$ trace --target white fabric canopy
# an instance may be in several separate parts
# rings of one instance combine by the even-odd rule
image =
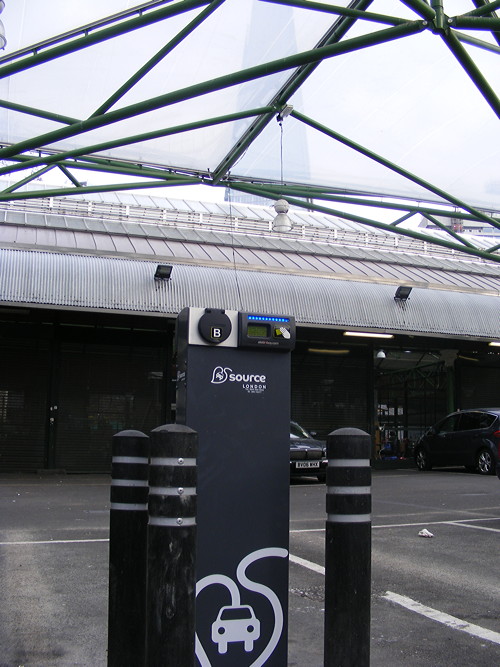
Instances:
[[[171,177],[165,168],[209,182],[222,185],[226,179],[271,183],[295,183],[354,193],[364,193],[450,204],[447,196],[488,211],[500,210],[500,143],[497,138],[500,82],[499,47],[491,29],[469,30],[454,26],[452,18],[475,10],[480,0],[443,0],[445,16],[426,19],[432,8],[422,0],[335,0],[337,8],[357,7],[367,20],[344,18],[332,12],[332,5],[301,1],[223,0],[202,3],[191,0],[140,2],[129,0],[6,0],[2,18],[8,43],[0,58],[0,173],[14,184],[42,167],[47,153],[80,150],[80,157],[107,157],[113,160],[109,168],[121,174],[116,161],[159,168],[151,178]],[[323,52],[325,57],[301,79],[301,69],[286,59],[329,42],[335,45],[348,44],[346,53]],[[107,104],[107,100],[174,38],[178,43],[121,95]],[[410,179],[332,137],[335,132],[417,177]],[[398,29],[404,23],[415,32],[371,47],[366,44],[368,34]],[[194,123],[260,109],[247,117],[197,128]],[[461,65],[447,44],[449,31],[465,52]],[[285,103],[293,104],[293,113],[279,125],[274,118]],[[67,162],[63,167],[75,176],[68,186],[79,185],[82,176]],[[9,168],[30,157],[29,168],[9,174]],[[194,29],[178,35],[205,11],[208,16]],[[136,29],[112,36],[107,31],[127,25]],[[483,78],[477,78],[463,67],[474,63]],[[128,142],[131,136],[154,132],[143,141]],[[149,24],[136,27],[139,16],[152,18]],[[482,48],[469,44],[467,36],[483,41]],[[107,38],[92,44],[87,41],[100,34]],[[87,119],[95,116],[100,126],[89,125]],[[167,136],[158,136],[170,128],[178,128]],[[304,68],[314,56],[303,56]],[[46,63],[36,59],[52,53]],[[70,32],[87,25],[85,33]],[[423,187],[422,181],[431,182],[432,190]],[[137,170],[129,179],[138,182]],[[483,16],[495,22],[494,13]],[[248,68],[258,68],[250,78]],[[118,182],[111,173],[108,182]],[[304,118],[321,126],[312,127]],[[92,173],[85,180],[92,184]]]

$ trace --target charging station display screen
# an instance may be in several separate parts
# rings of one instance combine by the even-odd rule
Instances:
[[[239,313],[239,332],[238,343],[240,347],[259,347],[265,349],[277,349],[290,350],[294,348],[295,342],[295,321],[293,317],[280,316],[245,313]]]
[[[247,336],[252,338],[263,337],[265,338],[269,336],[269,330],[267,325],[253,324],[248,324],[247,332]]]

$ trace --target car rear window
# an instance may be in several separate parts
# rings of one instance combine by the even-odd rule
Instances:
[[[468,430],[489,428],[494,422],[496,418],[495,416],[487,413],[475,412],[470,413],[462,413],[460,421],[460,430]]]

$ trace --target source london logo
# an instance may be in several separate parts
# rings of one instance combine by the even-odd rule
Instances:
[[[228,382],[238,383],[246,392],[256,394],[263,393],[266,389],[266,376],[262,374],[235,373],[231,368],[218,366],[213,369],[211,384],[221,384]]]

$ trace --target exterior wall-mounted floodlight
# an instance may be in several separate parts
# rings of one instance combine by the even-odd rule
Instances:
[[[412,290],[412,287],[406,286],[399,286],[396,291],[394,298],[397,301],[405,302],[409,297],[410,294]]]
[[[156,271],[154,275],[154,279],[162,281],[165,280],[170,280],[171,275],[173,266],[169,265],[159,264],[156,269]]]

